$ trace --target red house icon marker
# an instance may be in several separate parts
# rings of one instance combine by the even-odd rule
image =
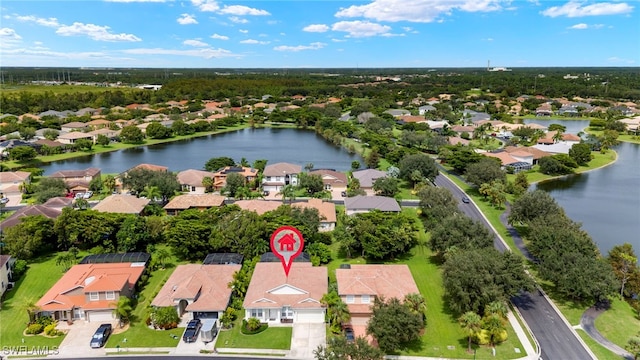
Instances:
[[[286,234],[279,239],[278,242],[280,246],[280,251],[294,251],[294,245],[296,241],[292,234],[288,233],[290,234]]]

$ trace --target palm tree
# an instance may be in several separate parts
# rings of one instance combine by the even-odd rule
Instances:
[[[211,192],[213,191],[214,183],[212,178],[208,176],[207,176],[203,178],[202,183],[202,184],[205,188],[205,192]]]
[[[129,321],[133,308],[131,304],[131,300],[125,296],[120,296],[116,304],[116,308],[113,310],[119,319],[120,325],[121,327]]]
[[[482,327],[489,333],[491,346],[495,346],[496,340],[505,330],[505,321],[500,315],[496,314],[492,314],[485,317],[483,321],[484,326]]]
[[[27,313],[29,317],[29,323],[34,323],[36,320],[36,316],[40,309],[36,304],[36,301],[32,299],[27,299],[23,304],[23,306]]]
[[[485,316],[497,315],[506,320],[507,318],[508,310],[506,304],[502,301],[494,301],[490,303],[485,307]]]
[[[412,312],[416,314],[420,314],[424,320],[426,316],[426,312],[427,308],[425,300],[420,293],[410,293],[405,296],[404,300],[404,304],[408,306]]]
[[[291,204],[295,198],[295,188],[293,185],[289,184],[290,185],[285,185],[281,190],[279,194],[283,195],[282,196],[283,203],[285,203],[286,198],[287,200],[288,198]]]
[[[156,260],[163,270],[165,268],[166,262],[171,256],[169,252],[166,248],[160,248],[155,251],[154,255]]]
[[[327,317],[329,321],[331,329],[335,332],[339,332],[342,324],[348,322],[351,317],[347,304],[342,301],[335,290],[327,293],[321,298],[321,303],[327,307]]]
[[[162,194],[157,186],[152,186],[146,185],[141,193],[141,195],[154,202],[156,198],[161,198]]]
[[[110,193],[114,191],[116,187],[116,182],[115,177],[111,175],[108,175],[104,178],[103,183],[103,187],[109,190],[107,191]]]
[[[471,340],[473,336],[481,330],[482,326],[482,320],[479,315],[472,311],[468,311],[459,318],[460,324],[468,335],[468,352],[471,352]]]
[[[561,129],[557,129],[555,133],[552,137],[552,139],[554,142],[555,143],[559,142],[561,139],[562,141],[563,133]]]

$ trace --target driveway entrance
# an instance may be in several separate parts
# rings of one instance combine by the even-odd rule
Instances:
[[[317,349],[318,346],[322,345],[326,345],[326,323],[294,323],[293,326],[291,346],[291,350],[288,357],[299,359],[313,359],[314,355],[313,351]]]

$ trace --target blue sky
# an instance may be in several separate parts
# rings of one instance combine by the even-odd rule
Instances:
[[[0,66],[13,66],[208,68],[309,68],[468,67],[484,67],[491,60],[491,66],[507,67],[558,66],[640,66],[640,2],[611,0],[605,1],[573,0],[568,1],[522,0],[372,0],[333,1],[329,0],[245,1],[189,0],[180,1],[164,0],[55,1],[3,0],[0,4]]]

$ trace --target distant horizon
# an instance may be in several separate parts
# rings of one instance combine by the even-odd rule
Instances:
[[[402,67],[398,66],[394,67],[280,67],[282,68],[274,67],[150,67],[98,66],[0,66],[0,69],[66,69],[89,70],[113,70],[117,69],[128,70],[205,70],[209,71],[218,70],[357,70],[361,69],[366,70],[374,70],[378,69],[387,70],[392,70],[397,69],[402,70],[407,69],[432,70],[436,71],[441,70],[453,70],[457,69],[466,70],[481,70],[489,73],[493,72],[500,73],[504,71],[487,71],[487,67],[420,67],[412,66]],[[510,70],[533,69],[612,69],[616,70],[627,69],[635,69],[640,68],[640,65],[634,66],[629,65],[625,66],[588,66],[534,66],[504,67]]]
[[[640,66],[640,53],[631,39],[640,37],[640,21],[636,2],[621,0],[363,0],[308,1],[212,0],[98,0],[81,2],[68,0],[30,1],[4,0],[0,6],[2,21],[0,28],[0,57],[3,67],[210,69],[349,69],[432,68],[441,69],[502,67],[511,68],[620,68]]]

